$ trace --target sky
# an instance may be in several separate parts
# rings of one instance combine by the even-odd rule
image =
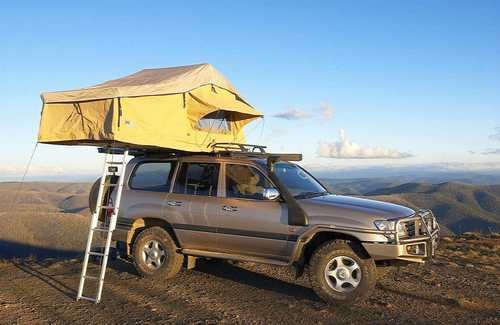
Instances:
[[[354,168],[362,166],[417,166],[437,164],[467,168],[500,168],[500,1],[446,1],[437,1],[195,1],[81,1],[12,1],[4,3],[0,12],[0,93],[2,100],[0,114],[0,145],[3,155],[0,164],[0,178],[19,177],[35,146],[41,107],[40,92],[80,88],[130,74],[145,68],[165,67],[207,62],[226,75],[249,102],[267,117],[247,126],[248,142],[268,145],[271,151],[304,153],[304,165],[328,168]],[[98,173],[102,160],[93,148],[38,145],[29,174]]]

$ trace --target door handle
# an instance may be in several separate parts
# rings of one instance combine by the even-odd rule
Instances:
[[[180,201],[167,201],[167,205],[170,206],[182,206],[183,203]]]
[[[239,210],[238,209],[236,206],[227,206],[225,205],[221,208],[225,211],[231,212],[235,212]]]

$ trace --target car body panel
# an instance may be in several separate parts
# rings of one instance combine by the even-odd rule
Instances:
[[[396,219],[413,215],[416,211],[399,205],[383,202],[366,199],[329,194],[312,198],[298,200],[299,203],[308,214],[310,224],[314,225],[319,224],[324,224],[342,227],[369,229],[373,228],[375,220],[385,220]]]
[[[243,254],[247,254],[261,256],[274,256],[280,258],[289,257],[287,213],[287,208],[285,203],[273,201],[264,201],[229,198],[225,198],[223,204],[220,205],[220,211],[218,219],[218,247],[221,252]],[[223,207],[229,207],[230,211],[224,210]]]
[[[168,197],[165,209],[165,218],[171,224],[175,231],[178,239],[183,248],[217,250],[217,217],[219,210],[219,206],[223,203],[222,198],[214,197],[205,197],[183,194],[171,193]],[[180,203],[180,205],[169,205],[170,201]]]

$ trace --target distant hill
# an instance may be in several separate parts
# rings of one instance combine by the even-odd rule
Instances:
[[[451,182],[455,182],[473,185],[491,185],[500,184],[500,175],[464,174],[451,174],[431,176],[413,175],[383,176],[355,178],[336,177],[332,174],[323,175],[321,174],[313,174],[318,178],[335,193],[342,194],[362,195],[372,191],[384,188],[389,188],[408,183],[428,183],[435,184]]]
[[[32,247],[56,249],[67,249],[81,251],[86,239],[89,218],[88,203],[88,193],[91,184],[87,183],[28,182],[22,185],[12,182],[2,182],[0,186],[0,236],[1,242],[18,243]],[[17,252],[12,252],[14,245],[4,245],[0,244],[0,255],[9,256]]]
[[[366,178],[344,179],[320,178],[321,182],[326,186],[334,193],[346,195],[362,195],[368,192],[376,190],[382,188],[386,188],[396,186],[406,182],[398,178],[387,177],[385,178],[381,177],[379,178]]]
[[[386,188],[376,189],[363,194],[371,198],[396,203],[408,205],[414,208],[431,208],[440,222],[447,228],[455,233],[461,233],[470,231],[489,232],[500,232],[500,185],[473,185],[454,182],[447,182],[439,184],[419,183],[408,183]]]

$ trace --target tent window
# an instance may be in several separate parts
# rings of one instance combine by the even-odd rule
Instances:
[[[226,111],[220,110],[208,114],[202,117],[198,122],[197,127],[203,130],[219,132],[230,132],[229,113]]]

